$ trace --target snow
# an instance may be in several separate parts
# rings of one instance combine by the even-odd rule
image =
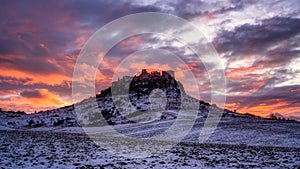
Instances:
[[[118,110],[122,109],[123,116],[129,116],[136,111],[131,104],[124,99],[126,96],[120,95],[115,98],[114,103],[111,96],[86,99],[75,105],[28,115],[0,112],[0,119],[0,167],[9,168],[128,168],[296,168],[300,166],[300,122],[264,119],[248,115],[237,114],[229,111],[225,111],[217,128],[205,143],[199,144],[199,135],[209,112],[212,107],[207,104],[198,101],[186,95],[182,96],[186,104],[182,105],[183,118],[176,118],[179,111],[171,110],[160,111],[166,104],[161,101],[157,101],[158,98],[152,97],[152,101],[159,103],[154,106],[150,105],[146,97],[135,100],[135,104],[142,110],[147,110],[153,106],[150,112],[154,114],[146,117],[141,113],[132,117],[137,123],[128,123],[128,119],[118,116]],[[194,118],[190,108],[200,106],[195,123],[189,132],[180,143],[174,142],[184,129],[189,125],[188,121]],[[174,124],[174,120],[180,122],[173,135],[160,139],[152,139],[152,137],[164,132]],[[107,120],[119,124],[113,126],[104,124],[103,119],[98,118],[103,110],[111,116]],[[176,93],[168,93],[168,96],[177,97]],[[224,111],[216,107],[212,108],[217,111]],[[133,158],[135,154],[140,154],[139,158]],[[149,155],[149,150],[156,152]],[[115,107],[116,101],[120,107]],[[166,118],[159,118],[160,114]],[[112,148],[108,150],[104,148]]]
[[[300,164],[299,148],[263,147],[259,146],[232,145],[214,144],[181,143],[170,150],[160,154],[144,158],[129,158],[115,155],[108,151],[103,149],[95,144],[90,138],[83,134],[40,131],[16,131],[0,131],[1,135],[5,135],[7,137],[0,137],[0,144],[1,156],[0,166],[7,168],[78,168],[82,167],[85,168],[92,167],[99,168],[103,167],[108,168],[297,168]]]
[[[0,130],[4,130],[9,131],[9,130],[13,130],[15,129],[5,126],[0,126]]]
[[[119,148],[126,153],[128,149],[126,141],[119,138],[115,135],[111,135],[112,129],[132,137],[141,137],[150,136],[166,129],[172,124],[172,120],[158,121],[146,124],[124,124],[113,126],[114,129],[110,126],[80,128],[82,127],[46,127],[13,129],[3,126],[0,127],[0,132],[3,137],[0,138],[0,157],[1,159],[0,166],[7,168],[78,168],[82,167],[129,168],[275,168],[297,168],[300,164],[300,147],[299,143],[300,137],[300,123],[269,120],[263,119],[251,119],[239,117],[231,118],[226,117],[222,119],[217,129],[205,144],[201,144],[197,143],[197,136],[204,120],[200,118],[190,132],[190,133],[184,141],[165,152],[154,154],[150,157],[136,158],[123,157],[106,150],[99,146],[94,142],[93,138],[99,138],[103,143],[99,145],[111,144]],[[137,142],[133,142],[137,149],[145,147]],[[161,149],[166,148],[161,143]],[[90,137],[85,134],[89,133]]]

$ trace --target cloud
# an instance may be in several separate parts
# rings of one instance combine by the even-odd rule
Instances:
[[[293,61],[300,56],[299,44],[300,34],[300,19],[287,17],[276,17],[261,20],[258,24],[244,24],[236,27],[232,30],[223,30],[218,33],[213,42],[216,48],[226,61],[226,76],[228,79],[228,85],[227,106],[244,113],[250,113],[267,117],[272,113],[279,113],[287,117],[293,117],[297,116],[300,98],[299,92],[289,92],[292,91],[298,91],[299,86],[295,83],[292,83],[292,79],[297,78],[299,73],[293,68],[289,66]],[[286,84],[287,80],[291,83]]]
[[[210,15],[217,14],[223,14],[234,11],[239,11],[243,10],[244,7],[255,3],[258,0],[226,0],[228,1],[219,0],[215,1],[203,0],[200,1],[196,0],[187,1],[183,0],[169,0],[165,1],[157,1],[147,2],[133,1],[132,4],[141,6],[146,4],[149,5],[154,6],[160,9],[161,11],[173,14],[186,19],[192,19],[192,18],[201,16],[202,17],[206,17]]]
[[[156,12],[160,10],[156,7],[148,5],[146,6],[134,6],[129,3],[130,2],[123,1],[119,1],[119,3],[115,3],[114,1],[90,1],[90,2],[82,0],[77,0],[72,2],[68,2],[64,4],[63,10],[70,12],[73,17],[78,19],[84,23],[87,23],[94,27],[97,26],[101,26],[101,24],[106,23],[113,20],[126,15],[135,13],[144,12]],[[100,27],[96,27],[97,29]]]
[[[32,110],[37,104],[43,101],[46,105],[56,106],[61,105],[62,100],[67,104],[71,104],[71,81],[76,58],[87,39],[92,35],[92,33],[105,24],[122,16],[138,12],[157,11],[157,7],[146,6],[136,7],[124,1],[117,3],[110,1],[95,1],[91,2],[76,0],[71,2],[65,1],[52,1],[40,3],[35,1],[26,2],[22,2],[14,1],[2,1],[0,9],[0,18],[1,22],[0,27],[0,83],[1,87],[0,98],[5,100],[26,101],[26,103],[18,105],[21,108]],[[14,104],[6,102],[0,104],[3,107],[17,107]],[[106,69],[104,76],[111,74],[111,70]],[[44,109],[42,105],[38,105],[36,109]],[[96,80],[103,79],[103,73],[100,78]],[[103,88],[106,85],[100,84]]]
[[[35,89],[33,90],[25,90],[20,92],[20,94],[15,93],[15,94],[10,95],[10,97],[0,99],[0,107],[5,109],[6,110],[26,110],[26,112],[31,113],[38,110],[43,110],[52,109],[56,107],[63,106],[65,106],[67,102],[66,101],[62,101],[59,96],[50,92],[46,89]]]
[[[273,113],[279,113],[286,117],[294,116],[298,116],[298,109],[300,106],[300,85],[294,85],[292,86],[276,87],[264,89],[257,93],[250,95],[245,95],[227,96],[227,103],[231,109],[236,109],[240,112],[245,113],[250,113],[266,117]]]
[[[26,90],[28,91],[22,91],[20,94],[20,96],[27,98],[42,98],[42,95],[39,91],[35,90],[30,91]]]
[[[68,105],[72,103],[72,99],[71,82],[65,81],[59,84],[54,85],[45,83],[33,83],[34,79],[28,78],[20,78],[5,76],[0,76],[0,107],[10,110],[24,110],[29,112],[33,112],[36,110],[42,110],[55,108],[55,107],[64,105]]]
[[[246,55],[264,52],[272,45],[276,44],[278,42],[291,38],[300,33],[300,19],[294,18],[289,18],[273,17],[275,18],[267,19],[263,20],[261,24],[255,25],[245,24],[241,26],[237,27],[232,31],[224,31],[218,34],[218,35],[214,40],[214,44],[218,51],[222,53],[231,52],[231,54],[225,56],[232,57],[242,55]]]

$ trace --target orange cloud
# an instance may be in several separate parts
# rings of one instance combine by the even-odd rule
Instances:
[[[7,95],[7,98],[5,99],[0,100],[0,107],[3,108],[7,110],[25,110],[29,113],[31,113],[38,110],[45,110],[54,108],[71,104],[71,100],[61,99],[59,95],[51,93],[46,89],[38,89],[36,90],[23,91],[17,94],[11,95]]]
[[[257,78],[257,74],[254,74],[252,73],[259,70],[264,67],[260,66],[250,66],[248,67],[241,67],[227,70],[226,72],[226,76],[227,78],[239,80],[249,78]]]
[[[284,99],[271,99],[267,100],[264,100],[260,102],[253,102],[249,101],[249,104],[242,106],[239,102],[231,103],[227,103],[225,107],[228,109],[232,110],[236,110],[240,113],[244,113],[243,114],[247,113],[262,117],[268,118],[272,114],[278,113],[282,115],[287,118],[294,116],[298,116],[299,111],[297,107],[300,107],[300,104],[291,106],[289,102],[288,102]]]
[[[18,78],[29,78],[33,80],[27,83],[29,84],[33,84],[41,82],[51,85],[55,85],[60,84],[64,81],[69,80],[72,78],[62,74],[55,74],[43,75],[38,73],[31,73],[18,70],[7,68],[1,67],[0,70],[2,76],[8,76]]]

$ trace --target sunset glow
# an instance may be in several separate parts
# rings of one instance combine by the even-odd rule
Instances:
[[[253,114],[264,117],[268,117],[272,114],[276,113],[290,119],[300,120],[300,21],[299,2],[295,0],[285,0],[276,2],[266,1],[224,1],[220,2],[204,1],[200,3],[193,1],[184,2],[178,1],[153,1],[149,2],[139,1],[73,1],[16,1],[2,1],[0,7],[0,107],[5,110],[22,110],[28,113],[60,107],[72,104],[72,77],[75,63],[78,56],[85,43],[93,33],[106,24],[123,16],[140,12],[160,12],[173,14],[189,21],[201,29],[208,40],[213,44],[221,58],[227,80],[226,108],[242,113]],[[135,52],[150,49],[162,49],[167,50],[180,57],[186,64],[189,69],[180,64],[176,64],[176,80],[184,79],[187,71],[192,71],[196,77],[200,79],[197,87],[184,84],[187,90],[191,95],[196,88],[200,88],[200,99],[210,102],[209,92],[211,88],[208,76],[209,74],[202,62],[183,44],[174,38],[148,34],[146,35],[137,35],[124,40],[116,45],[106,54],[104,59],[99,66],[95,81],[97,92],[110,86],[114,72],[120,63],[128,56]],[[163,70],[171,69],[170,65],[161,63],[131,62],[128,68],[135,68],[139,70],[146,68],[159,68]],[[190,36],[190,32],[183,32],[185,36]],[[118,71],[127,72],[126,68]]]

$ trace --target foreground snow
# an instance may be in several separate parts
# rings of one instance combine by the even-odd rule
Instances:
[[[240,145],[257,146],[282,147],[289,147],[300,148],[300,123],[298,122],[283,121],[264,119],[252,119],[239,117],[237,118],[223,118],[214,132],[206,142],[206,143],[219,144]],[[113,129],[111,126],[97,127],[87,127],[83,128],[79,127],[48,127],[32,128],[27,130],[34,131],[45,131],[69,133],[74,133],[85,134],[83,133],[97,134],[110,136],[112,135],[111,130],[117,130],[119,132],[128,136],[141,138],[150,137],[164,131],[172,125],[173,120],[167,120],[146,124],[124,124],[113,126]],[[199,118],[187,136],[183,141],[186,142],[197,143],[199,134],[200,133],[204,123],[203,119]]]
[[[1,128],[0,133],[2,137],[0,139],[0,167],[11,168],[120,168],[296,168],[300,166],[300,123],[259,119],[238,118],[223,118],[217,129],[205,144],[201,144],[197,143],[198,135],[203,125],[203,120],[199,119],[183,142],[163,153],[144,158],[131,158],[118,156],[98,146],[90,137],[84,133],[87,132],[94,136],[101,137],[104,143],[114,142],[114,145],[125,151],[126,151],[125,143],[131,141],[111,136],[109,126],[101,127],[91,127],[83,129],[79,127],[45,127],[16,130],[8,130],[8,127]],[[173,123],[170,120],[156,122],[152,124],[126,124],[114,126],[117,131],[132,137],[148,137],[164,130]]]
[[[117,156],[99,147],[89,139],[86,135],[82,134],[57,133],[41,131],[0,131],[1,135],[6,137],[0,137],[1,148],[0,160],[0,166],[7,168],[90,168],[94,167],[101,168],[188,168],[254,168],[258,167],[269,168],[297,168],[300,164],[299,148],[281,148],[238,145],[206,144],[186,143],[181,143],[165,153],[145,158],[140,158],[134,159]]]

